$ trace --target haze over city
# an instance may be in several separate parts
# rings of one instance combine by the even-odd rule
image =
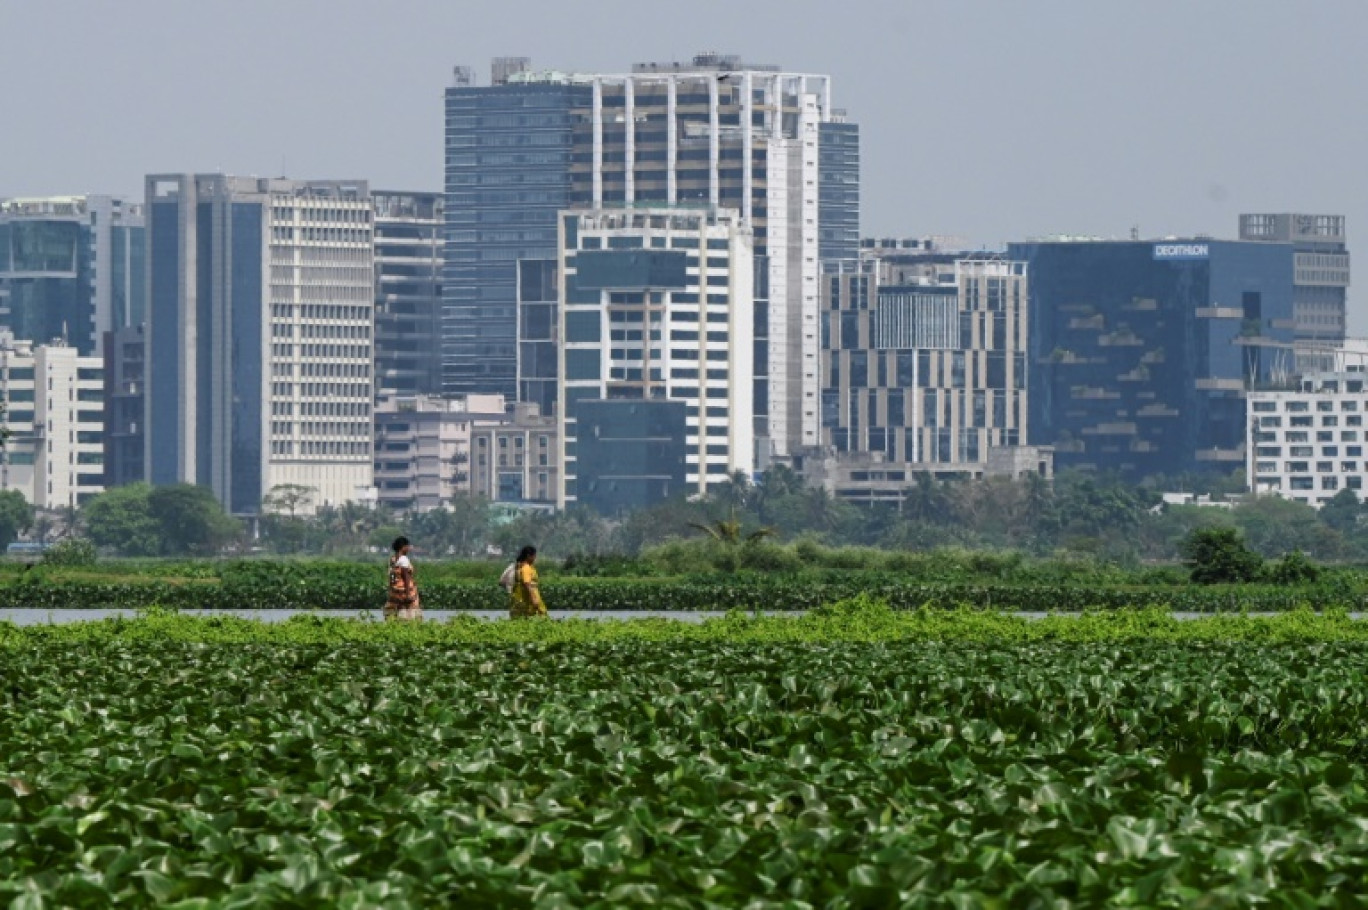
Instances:
[[[368,179],[373,186],[442,189],[442,95],[455,64],[470,65],[486,83],[490,57],[511,54],[531,57],[535,68],[618,73],[643,60],[684,60],[707,49],[833,77],[833,102],[860,124],[864,235],[952,234],[989,248],[1044,234],[1236,236],[1238,212],[1321,211],[1346,214],[1350,240],[1368,220],[1368,188],[1355,176],[1368,154],[1368,131],[1355,119],[1359,53],[1368,31],[1368,7],[1351,1],[1301,5],[1266,3],[932,3],[700,2],[663,10],[629,2],[487,4],[326,2],[280,3],[248,0],[232,3],[0,4],[0,78],[9,88],[0,99],[6,142],[0,162],[0,197],[92,192],[139,196],[146,173],[181,171]],[[1351,293],[1350,334],[1368,334],[1368,322]]]

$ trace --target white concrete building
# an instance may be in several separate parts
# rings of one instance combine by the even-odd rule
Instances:
[[[5,405],[4,422],[11,435],[0,455],[0,487],[20,491],[33,506],[46,509],[78,506],[104,489],[103,449],[104,417],[103,392],[103,360],[98,357],[80,357],[74,347],[58,345],[33,345],[4,333],[0,335],[0,393]]]
[[[639,208],[564,212],[562,216],[559,333],[561,352],[557,415],[564,483],[558,505],[575,500],[574,484],[589,472],[577,464],[576,450],[577,402],[595,400],[673,401],[683,404],[683,485],[700,494],[739,470],[749,475],[755,470],[753,415],[754,295],[752,230],[730,209]]]
[[[473,395],[456,398],[392,395],[379,398],[375,412],[375,482],[379,502],[401,512],[425,512],[446,505],[455,494],[471,492],[471,433],[479,426],[502,426],[508,422],[504,398],[500,395]]]
[[[146,177],[148,249],[147,470],[152,484],[186,482],[209,486],[232,514],[257,515],[263,498],[277,485],[301,485],[315,490],[312,507],[373,499],[372,418],[375,279],[373,269],[373,207],[365,181],[303,181],[173,173]]]
[[[1368,467],[1364,457],[1365,417],[1368,412],[1368,373],[1354,372],[1307,374],[1295,390],[1253,391],[1248,392],[1248,417],[1247,474],[1252,492],[1274,494],[1319,507],[1343,489],[1350,489],[1363,499]]]

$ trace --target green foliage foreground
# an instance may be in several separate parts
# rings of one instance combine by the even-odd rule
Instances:
[[[386,624],[308,617],[278,625],[167,615],[30,630],[5,627],[0,658],[0,902],[18,906],[410,906],[950,907],[1007,906],[1349,906],[1368,889],[1368,774],[1368,644],[1343,614],[1224,617],[1179,624],[1160,614],[1122,614],[1035,623],[987,614],[893,613],[865,600],[798,619],[733,618],[696,627],[658,621]]]

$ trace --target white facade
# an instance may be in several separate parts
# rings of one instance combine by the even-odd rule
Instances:
[[[642,208],[564,212],[560,233],[561,267],[559,320],[560,368],[557,414],[562,474],[557,506],[563,508],[571,498],[566,491],[577,475],[573,446],[573,402],[576,398],[674,400],[686,404],[685,484],[699,495],[739,470],[749,475],[755,470],[755,441],[753,428],[754,258],[751,231],[734,210]],[[590,291],[583,289],[576,254],[588,251],[618,253],[625,272],[633,255],[657,251],[684,257],[679,284],[637,285],[631,276],[618,285]],[[576,320],[577,329],[567,330],[569,320]]]
[[[780,71],[778,67],[750,65],[736,59],[703,54],[691,63],[644,63],[625,74],[564,75],[527,72],[509,76],[509,82],[563,79],[592,85],[590,207],[695,204],[735,208],[743,226],[764,239],[754,245],[764,256],[768,294],[767,334],[758,339],[767,350],[764,374],[755,377],[767,388],[766,416],[755,419],[753,429],[761,464],[819,442],[820,341],[818,327],[820,298],[819,215],[819,124],[834,119],[830,76]]]
[[[454,495],[471,492],[471,441],[473,429],[483,426],[502,426],[508,422],[504,398],[500,395],[473,395],[460,398],[443,398],[427,396],[384,396],[379,399],[375,412],[375,482],[379,502],[402,512],[425,512],[447,505]]]
[[[255,514],[274,487],[287,484],[313,488],[312,507],[370,500],[373,495],[372,435],[374,288],[371,197],[366,182],[266,180],[213,174],[147,176],[148,267],[147,458],[149,480],[154,484],[184,482],[209,486],[233,514]]]
[[[1365,418],[1368,413],[1368,374],[1358,372],[1308,374],[1302,379],[1297,390],[1248,392],[1248,418],[1247,473],[1252,491],[1262,494],[1273,494],[1319,507],[1341,490],[1350,489],[1363,499],[1368,466],[1364,456]]]
[[[104,489],[103,446],[104,420],[103,361],[98,357],[80,357],[74,348],[56,345],[34,346],[26,341],[15,341],[12,336],[0,335],[0,392],[5,404],[4,422],[11,435],[0,456],[0,487],[20,491],[34,507],[49,509],[78,506]]]

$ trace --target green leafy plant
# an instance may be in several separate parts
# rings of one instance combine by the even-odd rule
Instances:
[[[1181,548],[1185,562],[1191,570],[1191,580],[1198,584],[1235,584],[1251,582],[1258,578],[1263,566],[1263,559],[1247,546],[1237,529],[1226,527],[1210,527],[1195,530],[1186,538]]]

